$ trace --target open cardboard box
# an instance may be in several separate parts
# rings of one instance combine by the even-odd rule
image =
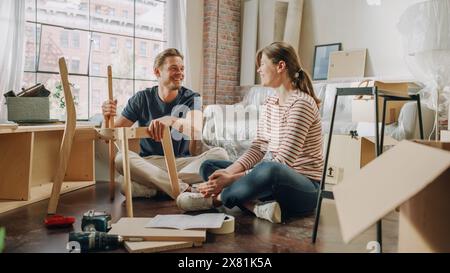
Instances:
[[[352,101],[352,122],[375,122],[374,111],[375,104],[373,98],[374,97],[365,97],[361,98],[355,97]],[[403,97],[408,96],[408,90],[417,88],[416,84],[409,82],[392,82],[372,81],[368,81],[367,87],[377,86],[379,90],[385,91],[383,93],[391,95],[401,96]],[[388,101],[386,107],[386,124],[390,124],[396,122],[398,119],[401,109],[406,102],[404,101]],[[379,122],[382,122],[383,98],[379,98],[379,109],[378,114]],[[363,86],[367,86],[364,83]]]
[[[355,173],[376,157],[375,152],[375,137],[358,137],[354,138],[349,135],[333,135],[328,162],[327,171],[327,175],[325,181],[328,184],[337,184],[344,180],[347,177]],[[389,136],[385,136],[383,148],[384,151],[390,148],[399,142]],[[324,139],[324,151],[326,150],[328,135]]]
[[[400,205],[399,222],[399,252],[450,252],[450,143],[418,141],[403,141],[368,164],[358,172],[333,188],[343,240],[347,243],[391,211]]]

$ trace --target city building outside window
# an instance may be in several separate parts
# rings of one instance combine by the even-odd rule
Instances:
[[[140,42],[140,46],[139,51],[141,56],[147,56],[147,43],[145,42]]]
[[[100,50],[100,43],[101,39],[99,35],[93,34],[92,37],[92,49],[96,50]]]
[[[61,47],[66,48],[68,48],[69,44],[69,33],[66,31],[62,31],[60,34],[60,43]]]
[[[111,37],[110,40],[110,49],[111,51],[115,51],[117,48],[117,38],[113,37]]]
[[[96,63],[93,63],[91,67],[92,67],[92,74],[95,75],[99,75],[100,73],[100,64]]]
[[[73,33],[72,31],[72,48],[76,48],[74,49],[80,48],[80,35],[79,33],[74,31]]]
[[[79,73],[80,61],[81,60],[73,59],[72,58],[71,63],[70,72],[73,73]]]

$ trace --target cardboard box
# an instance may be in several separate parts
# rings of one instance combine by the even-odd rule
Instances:
[[[372,96],[360,98],[356,97],[352,100],[352,122],[375,122],[375,104]],[[410,82],[392,82],[370,81],[367,86],[371,87],[376,86],[379,90],[388,91],[384,93],[400,96],[408,96],[408,90],[417,86]],[[386,124],[390,124],[396,122],[400,113],[401,109],[406,102],[407,101],[388,101],[386,107]],[[383,121],[382,120],[383,106],[383,99],[379,97],[379,109],[378,114],[379,122]]]
[[[404,140],[400,143],[368,164],[354,175],[345,180],[333,189],[339,220],[344,241],[348,242],[400,205],[398,252],[450,252],[450,143],[421,141],[413,142]]]
[[[45,121],[50,119],[49,102],[49,97],[7,97],[6,100],[7,104],[8,120],[20,122],[21,121]]]
[[[325,182],[328,184],[338,184],[346,177],[350,176],[360,170],[364,166],[376,157],[375,154],[375,137],[361,137],[353,138],[349,135],[333,135],[327,169],[327,174]],[[398,143],[396,140],[388,136],[385,136],[384,145],[384,152]],[[324,151],[326,151],[328,136],[324,136]]]

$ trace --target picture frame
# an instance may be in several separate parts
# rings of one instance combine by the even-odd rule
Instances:
[[[333,43],[329,44],[317,45],[316,44],[314,52],[313,67],[313,80],[327,80],[328,78],[329,57],[331,52],[337,51],[341,51],[342,49],[342,43]]]

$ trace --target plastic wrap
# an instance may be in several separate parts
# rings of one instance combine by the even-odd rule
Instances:
[[[203,141],[210,146],[223,147],[228,153],[231,160],[235,160],[249,148],[252,141],[256,136],[256,132],[260,108],[268,95],[274,94],[274,91],[266,88],[258,87],[252,87],[244,97],[242,102],[235,105],[210,105],[206,107],[204,113],[205,121],[203,133]],[[407,103],[401,113],[397,123],[386,125],[385,130],[386,134],[398,140],[418,138],[419,136],[416,107],[416,103]],[[357,86],[359,82],[340,82],[336,83],[315,83],[314,87],[316,95],[321,101],[320,111],[322,119],[322,124],[323,134],[328,134],[329,130],[336,88]],[[358,130],[358,123],[352,122],[352,96],[341,96],[338,101],[333,132],[335,134],[349,134],[350,130]],[[433,123],[428,121],[433,120],[433,112],[423,108],[424,123],[427,124]],[[430,128],[425,127],[425,133],[429,132]]]
[[[437,109],[441,120],[447,120],[447,108],[449,103],[450,91],[447,87],[450,86],[450,0],[429,0],[410,6],[401,17],[398,26],[399,32],[401,33],[406,54],[405,59],[410,71],[416,79],[424,83],[427,86],[420,92],[423,99],[423,103],[433,110]]]

